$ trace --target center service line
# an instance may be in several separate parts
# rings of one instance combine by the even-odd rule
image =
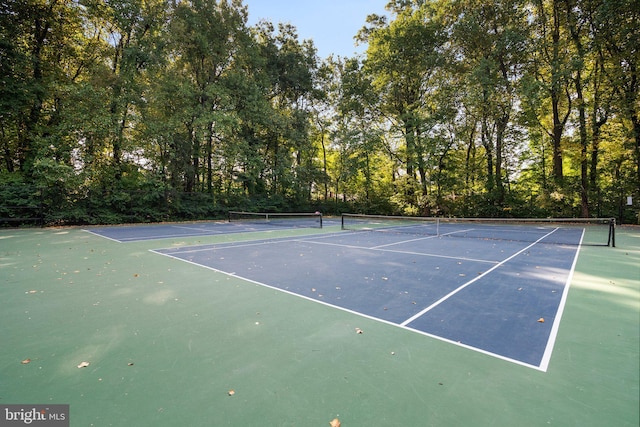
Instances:
[[[427,307],[413,316],[401,323],[401,326],[405,326],[420,317],[451,297],[478,280],[503,265],[507,262],[534,246],[542,240],[558,230],[558,228],[556,228],[540,238],[530,245],[517,252],[494,266],[480,275],[462,285],[431,305]]]

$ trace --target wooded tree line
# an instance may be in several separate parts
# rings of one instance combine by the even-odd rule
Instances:
[[[368,45],[365,54],[350,58],[319,58],[312,40],[300,40],[294,26],[264,21],[249,27],[247,6],[237,0],[0,0],[0,211],[0,216],[15,215],[15,206],[44,206],[47,221],[70,223],[141,221],[222,216],[227,209],[344,211],[412,215],[497,216],[613,216],[637,223],[640,189],[639,5],[636,0],[391,0],[384,16],[370,15],[355,39]],[[635,206],[626,206],[630,195]]]

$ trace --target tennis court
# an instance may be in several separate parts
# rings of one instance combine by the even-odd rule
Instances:
[[[481,230],[478,224],[450,224],[441,237],[430,235],[431,224],[414,224],[398,226],[370,227],[365,230],[301,238],[274,239],[248,242],[155,250],[155,252],[367,317],[385,322],[487,354],[546,371],[560,321],[565,299],[582,235],[582,229],[570,228],[520,226],[517,230],[509,230],[508,240],[497,240],[497,234],[507,230]],[[456,239],[446,236],[474,232],[474,238]],[[565,234],[561,244],[548,243],[558,234]]]
[[[635,426],[639,423],[640,229],[618,228],[615,247],[608,247],[607,225],[592,227],[532,224],[518,231],[501,223],[481,232],[482,224],[440,222],[411,224],[354,218],[341,227],[339,219],[324,219],[322,227],[229,222],[56,229],[0,230],[1,253],[2,343],[0,350],[0,403],[71,404],[71,425],[232,425],[321,426],[338,417],[343,427],[378,425],[480,426],[517,425]]]
[[[213,221],[186,223],[175,223],[144,225],[136,225],[101,227],[92,227],[86,231],[119,242],[128,242],[146,240],[155,240],[171,238],[178,238],[222,235],[240,233],[263,232],[276,232],[284,228],[294,229],[301,228],[322,228],[322,216],[314,213],[308,214],[265,214],[241,212],[232,212],[229,221]]]

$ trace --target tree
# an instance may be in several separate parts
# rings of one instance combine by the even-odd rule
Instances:
[[[4,167],[10,172],[18,170],[30,179],[34,164],[48,145],[45,141],[57,137],[56,130],[63,114],[61,110],[65,101],[62,97],[63,86],[73,82],[82,68],[78,64],[77,49],[82,40],[78,39],[78,29],[80,25],[80,8],[69,0],[51,0],[47,1],[29,0],[22,1],[8,0],[0,5],[0,69],[2,80],[0,91],[0,133]]]
[[[265,21],[247,28],[247,7],[239,0],[4,0],[0,5],[0,182],[13,187],[2,194],[42,194],[52,221],[105,222],[210,216],[230,207],[269,210],[308,209],[335,196],[337,210],[429,215],[562,216],[616,215],[628,221],[631,210],[624,205],[628,194],[640,201],[640,139],[637,8],[632,0],[501,0],[489,3],[478,0],[391,0],[387,6],[388,16],[371,15],[356,39],[369,44],[365,55],[319,62],[312,40],[300,41],[294,26]],[[44,187],[47,191],[23,191],[31,185]]]
[[[317,166],[313,161],[315,157],[315,147],[309,137],[309,130],[312,101],[316,95],[314,81],[317,70],[316,50],[311,41],[299,42],[296,30],[290,25],[279,24],[277,33],[272,25],[263,22],[257,30],[260,53],[264,61],[264,70],[268,85],[268,89],[265,95],[271,104],[274,113],[269,126],[263,129],[262,140],[266,146],[265,159],[268,165],[270,189],[272,195],[285,196],[290,195],[298,201],[309,199],[311,184],[317,174]]]
[[[452,34],[451,58],[455,58],[455,68],[449,68],[463,89],[458,90],[465,97],[462,101],[465,108],[461,110],[475,119],[466,120],[470,124],[477,122],[480,130],[475,132],[475,125],[470,128],[472,135],[478,135],[486,156],[486,191],[489,196],[491,204],[502,205],[505,199],[505,191],[504,184],[507,177],[503,169],[507,163],[505,158],[512,119],[517,100],[517,88],[523,72],[528,47],[527,43],[529,29],[522,2],[510,0],[490,3],[463,0],[450,3],[443,17]]]
[[[604,54],[607,61],[605,69],[611,85],[616,93],[619,112],[630,122],[629,131],[630,137],[633,142],[633,154],[636,172],[635,183],[635,193],[640,196],[640,70],[640,53],[638,49],[640,42],[640,33],[637,28],[637,23],[640,18],[640,10],[637,6],[637,2],[630,0],[619,1],[603,0],[599,4],[596,13],[594,25],[598,35],[597,46]]]
[[[175,141],[182,144],[180,150],[185,156],[181,164],[186,168],[184,190],[188,192],[194,191],[204,169],[203,179],[207,191],[211,192],[213,187],[213,178],[215,143],[225,139],[232,102],[229,82],[236,71],[237,61],[242,54],[242,45],[247,42],[248,34],[245,26],[247,18],[246,8],[237,0],[227,1],[200,0],[191,2],[180,2],[176,8],[171,23],[171,51],[175,61],[173,66],[187,83],[184,87],[187,98],[191,100],[188,115],[184,116],[185,138]],[[204,168],[200,164],[203,159]]]
[[[402,135],[404,142],[402,149],[402,162],[410,185],[405,189],[409,204],[417,205],[418,201],[413,182],[417,182],[422,195],[427,195],[427,171],[426,160],[429,155],[427,145],[426,134],[433,125],[430,121],[437,112],[438,107],[429,103],[429,95],[435,88],[437,84],[434,79],[438,67],[442,64],[444,57],[442,48],[445,38],[438,21],[433,19],[431,11],[426,4],[405,2],[391,2],[390,7],[397,15],[396,19],[387,25],[386,19],[376,16],[367,17],[371,28],[365,28],[360,34],[360,38],[368,41],[367,59],[364,63],[364,71],[372,76],[372,84],[378,95],[380,113],[390,119]]]

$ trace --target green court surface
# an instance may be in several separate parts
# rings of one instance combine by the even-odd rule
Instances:
[[[152,249],[333,232],[337,227],[299,229],[120,243],[77,229],[0,229],[0,404],[70,404],[70,426],[325,426],[338,417],[342,427],[401,426],[639,426],[640,342],[640,228],[618,227],[615,247],[582,246],[548,369],[545,373],[349,312],[336,309],[196,265],[152,253]]]

